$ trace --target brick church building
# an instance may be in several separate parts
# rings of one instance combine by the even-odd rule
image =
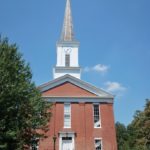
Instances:
[[[53,69],[53,80],[44,84],[43,84],[38,87],[41,92],[44,99],[53,104],[52,111],[52,116],[49,125],[49,130],[46,134],[47,138],[43,139],[39,141],[37,149],[42,150],[117,150],[116,137],[114,119],[113,105],[114,101],[114,96],[84,81],[80,79],[81,77],[81,69],[79,65],[78,60],[79,42],[75,40],[73,31],[73,27],[71,11],[70,0],[67,0],[63,27],[61,37],[57,44],[57,61],[56,65]]]

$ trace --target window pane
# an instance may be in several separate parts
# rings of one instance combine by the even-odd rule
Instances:
[[[94,105],[94,127],[100,127],[100,122],[99,109],[99,105]]]
[[[66,113],[70,114],[70,104],[65,104],[65,108],[64,111],[66,115]]]
[[[65,56],[65,66],[68,67],[70,66],[70,56],[71,55],[67,54]]]
[[[95,142],[95,149],[98,150],[102,150],[102,141],[100,139],[96,139]]]
[[[71,105],[69,104],[64,104],[64,127],[69,128],[71,127]]]

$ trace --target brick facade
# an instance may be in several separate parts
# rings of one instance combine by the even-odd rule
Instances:
[[[52,113],[53,115],[50,121],[49,126],[49,130],[46,134],[47,138],[40,141],[39,144],[39,149],[42,150],[53,150],[54,148],[53,139],[54,133],[57,137],[56,144],[56,150],[59,150],[59,132],[67,132],[71,131],[76,133],[75,136],[75,150],[95,150],[94,143],[94,139],[97,138],[101,138],[102,140],[102,149],[105,150],[117,150],[116,137],[114,122],[114,119],[113,104],[107,103],[101,103],[99,104],[100,110],[100,114],[101,128],[94,128],[93,107],[93,103],[80,102],[76,103],[71,103],[71,128],[67,129],[64,129],[64,103],[57,102],[53,104]],[[72,84],[68,82],[61,84],[61,85],[51,89],[44,92],[43,93],[44,96],[62,96],[62,97],[66,96],[70,96],[70,100],[71,99],[71,95],[73,96],[82,97],[86,97],[91,96],[96,97],[96,95],[90,92]]]

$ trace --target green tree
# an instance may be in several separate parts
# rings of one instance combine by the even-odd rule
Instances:
[[[132,148],[136,148],[136,150],[140,149],[141,150],[150,150],[150,100],[146,100],[146,103],[144,111],[136,111],[135,116],[134,114],[134,118],[130,125],[128,127],[128,131],[130,135],[130,145]]]
[[[127,127],[127,128],[122,124],[117,122],[116,124],[117,138],[118,146],[118,150],[150,150],[150,99],[149,101],[147,98],[145,107],[143,111],[136,111],[135,115],[134,116],[133,120]]]
[[[50,105],[42,99],[40,93],[37,89],[35,85],[32,81],[32,76],[31,71],[29,65],[25,63],[25,61],[22,56],[18,51],[16,44],[9,44],[8,39],[0,37],[0,149],[5,150],[18,150],[23,149],[24,146],[30,146],[33,140],[40,137],[44,137],[42,133],[47,131],[47,122],[49,121],[50,115],[48,109],[50,109]],[[42,132],[38,132],[39,129]]]
[[[128,135],[129,137],[126,126],[124,124],[117,122],[115,125],[116,129],[117,141],[118,146],[118,150],[129,150],[128,141]]]

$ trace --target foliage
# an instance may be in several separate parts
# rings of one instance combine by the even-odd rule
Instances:
[[[43,130],[46,131],[47,127],[47,123],[50,117],[50,112],[49,114],[48,110],[51,106],[42,99],[40,93],[37,89],[32,81],[32,76],[31,71],[29,65],[25,63],[25,61],[22,56],[18,51],[16,44],[9,44],[7,38],[0,38],[0,149],[7,150],[17,150],[23,149],[24,146],[30,146],[33,138],[42,137]],[[41,132],[36,132],[40,129]]]
[[[144,111],[136,111],[134,118],[134,119],[131,124],[130,124],[128,128],[131,128],[132,127],[134,132],[134,136],[133,136],[135,140],[134,142],[134,146],[137,145],[141,147],[141,149],[145,150],[149,150],[150,148],[150,100],[146,100],[146,103]]]
[[[144,111],[136,111],[133,121],[126,127],[123,124],[117,123],[116,124],[117,138],[118,144],[118,150],[127,150],[124,145],[126,145],[129,149],[130,150],[150,150],[150,100],[147,99]],[[126,139],[125,137],[126,135]]]
[[[127,130],[124,124],[122,124],[118,122],[116,124],[116,133],[117,137],[118,149],[121,150],[127,150],[128,148],[128,142],[127,144],[128,140],[128,135]]]
[[[136,111],[133,121],[126,127],[122,124],[118,122],[116,124],[117,141],[118,143],[118,150],[150,150],[150,100],[147,99],[146,102],[145,109],[142,111]]]

